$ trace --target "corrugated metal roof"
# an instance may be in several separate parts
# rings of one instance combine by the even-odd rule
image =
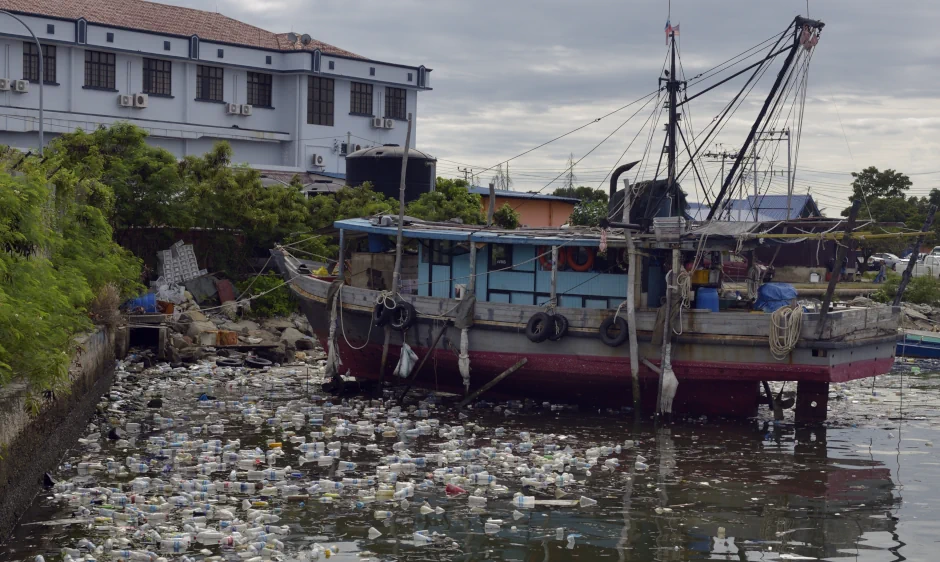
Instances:
[[[787,195],[763,195],[758,197],[750,196],[746,199],[734,199],[727,202],[731,212],[722,216],[723,220],[769,222],[800,218],[803,211],[807,205],[811,205],[810,216],[822,216],[811,195],[792,195],[789,213],[787,211]],[[700,221],[706,220],[710,209],[708,205],[698,202],[689,203],[688,213],[693,220]],[[754,213],[754,201],[758,201],[756,219]]]
[[[495,195],[499,197],[538,200],[551,200],[567,202],[574,204],[580,203],[580,199],[567,197],[536,193],[530,193],[508,190],[495,190]],[[489,196],[489,191],[488,187],[472,186],[469,191],[473,194],[478,194],[485,197]]]

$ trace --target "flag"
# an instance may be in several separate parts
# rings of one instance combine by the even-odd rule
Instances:
[[[667,19],[666,26],[665,24],[666,44],[668,45],[670,36],[673,37],[679,35],[679,31],[680,25],[672,26],[670,20]]]

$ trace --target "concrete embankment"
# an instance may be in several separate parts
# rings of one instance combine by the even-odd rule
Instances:
[[[78,348],[72,360],[69,370],[70,393],[31,395],[27,382],[15,381],[0,388],[0,544],[8,537],[17,521],[29,506],[34,496],[42,489],[43,475],[56,467],[63,454],[82,434],[98,400],[109,387],[113,377],[116,351],[126,350],[126,330],[102,330],[77,338]]]

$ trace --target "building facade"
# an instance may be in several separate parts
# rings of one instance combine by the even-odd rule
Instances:
[[[520,216],[520,225],[527,227],[559,227],[567,222],[575,207],[580,201],[579,199],[545,194],[520,192],[509,190],[495,190],[495,209],[497,210],[506,204],[513,208]],[[481,195],[483,212],[487,213],[489,202],[489,187],[474,186],[470,188],[470,193]]]
[[[149,141],[180,157],[205,153],[218,140],[227,140],[234,149],[234,160],[260,169],[345,174],[345,154],[356,149],[385,144],[404,144],[409,112],[417,118],[417,93],[430,88],[430,68],[372,60],[302,35],[273,33],[215,13],[137,0],[0,0],[0,8],[16,15],[33,31],[43,48],[44,115],[45,143],[62,133],[106,127],[118,121],[127,121],[149,131]],[[35,42],[24,26],[9,15],[0,14],[0,144],[31,150],[38,145],[39,113],[39,55]],[[415,146],[416,130],[413,126],[411,145]]]

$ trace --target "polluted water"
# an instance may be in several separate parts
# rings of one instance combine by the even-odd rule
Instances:
[[[738,421],[699,417],[666,424],[635,424],[630,411],[603,411],[527,401],[479,402],[460,410],[440,395],[414,392],[402,403],[397,392],[339,398],[322,391],[322,364],[274,366],[262,369],[223,366],[207,361],[179,368],[160,364],[144,370],[122,362],[81,439],[69,450],[0,552],[0,561],[238,562],[336,560],[681,560],[932,559],[937,531],[940,467],[936,451],[940,370],[932,363],[899,361],[890,375],[831,386],[829,423],[795,427],[790,410],[785,421],[776,423],[765,407],[756,419]]]

